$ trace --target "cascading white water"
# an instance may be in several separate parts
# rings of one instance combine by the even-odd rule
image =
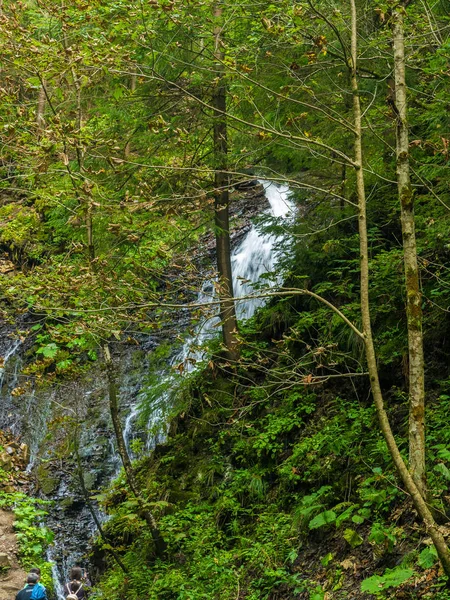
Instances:
[[[170,407],[179,380],[174,374],[175,367],[182,365],[185,374],[194,371],[206,357],[206,343],[219,333],[219,318],[217,314],[217,298],[214,279],[204,281],[197,299],[197,304],[205,305],[204,317],[196,328],[193,335],[187,338],[179,352],[170,360],[160,376],[161,389],[147,427],[148,450],[163,441],[167,433],[166,407]],[[279,285],[283,276],[274,276],[269,279],[264,278],[265,274],[276,271],[280,256],[278,246],[283,237],[263,232],[258,226],[252,226],[233,250],[232,254],[233,282],[235,297],[241,298],[257,294],[257,284],[263,285],[265,289]],[[21,363],[21,342],[8,340],[3,352],[3,364],[0,370],[0,391],[3,387],[0,411],[4,424],[14,430],[21,425],[13,409],[14,403],[11,391],[17,386]],[[61,527],[62,535],[58,536],[57,547],[49,550],[49,559],[54,563],[53,570],[55,590],[58,598],[62,600],[63,594],[61,582],[62,576],[75,561],[81,559],[80,550],[72,540],[73,535],[69,534],[65,537],[64,531]],[[282,222],[294,214],[294,204],[289,198],[288,186],[262,181],[270,207],[263,214],[279,218]],[[142,384],[142,378],[135,387],[129,413],[124,425],[124,432],[128,449],[132,452],[132,442],[136,423],[145,394],[144,390],[138,391]],[[34,416],[40,422],[33,428],[39,431],[40,437],[32,440],[31,447],[33,456],[46,430],[46,419],[52,403],[54,390],[45,399]],[[84,507],[70,523],[77,540],[90,538],[92,521]],[[252,317],[257,309],[264,304],[265,299],[256,297],[235,302],[239,321]],[[27,393],[26,400],[22,405],[24,412],[29,413],[35,405],[37,396],[33,388]],[[73,495],[64,479],[55,494],[56,500]],[[120,460],[112,447],[109,455],[111,460],[110,473],[117,472],[120,467]],[[52,523],[59,525],[60,514]],[[92,393],[97,384],[93,384],[92,390],[84,393]]]
[[[182,365],[184,373],[191,373],[206,357],[206,343],[219,333],[219,318],[217,314],[217,298],[214,279],[204,281],[197,299],[197,304],[205,305],[204,317],[196,328],[193,335],[186,338],[181,350],[173,356],[159,377],[161,391],[152,395],[157,397],[150,419],[147,424],[147,450],[151,449],[158,443],[163,441],[167,434],[167,423],[166,408],[171,406],[173,395],[179,382],[174,373],[175,367]],[[282,275],[274,276],[268,279],[263,275],[276,271],[280,256],[278,247],[283,237],[266,233],[256,226],[252,226],[232,252],[233,283],[235,297],[244,299],[236,301],[237,316],[239,320],[247,319],[253,316],[256,310],[264,304],[265,299],[256,297],[258,283],[267,289],[281,284]],[[55,588],[58,599],[62,600],[63,594],[61,583],[62,576],[75,561],[81,558],[79,551],[68,534],[66,546],[63,536],[59,536],[56,549],[50,549],[49,558],[54,564],[53,571]],[[270,207],[263,214],[285,220],[295,213],[294,204],[289,198],[290,193],[287,186],[262,181]],[[133,392],[134,401],[130,404],[130,411],[124,424],[124,435],[128,449],[133,456],[133,436],[135,435],[136,425],[146,393],[140,379]],[[81,513],[77,513],[76,521],[71,521],[71,525],[77,535],[76,539],[87,539],[91,533],[92,520],[84,507]],[[110,473],[117,475],[121,465],[116,452],[111,448],[110,456],[112,460]],[[58,499],[71,494],[70,490],[65,489],[66,484],[63,480],[57,491]],[[5,358],[5,362],[18,352],[18,346],[12,347]],[[8,390],[14,382],[14,364],[7,383]],[[0,383],[6,385],[3,379],[3,370],[0,369]],[[47,411],[42,411],[44,418]],[[254,298],[246,298],[253,294]]]
[[[0,369],[0,391],[2,398],[0,409],[0,421],[3,427],[8,427],[13,431],[16,424],[17,418],[12,409],[12,400],[11,391],[16,388],[18,381],[18,377],[21,363],[19,355],[22,343],[20,340],[15,340],[5,352],[3,358]],[[13,362],[12,370],[8,365]]]
[[[257,226],[253,225],[232,253],[231,259],[233,278],[233,289],[235,298],[245,298],[254,294],[255,298],[236,301],[236,311],[238,320],[249,319],[254,315],[256,310],[266,302],[265,297],[258,297],[256,286],[262,283],[263,276],[274,271],[279,259],[279,253],[276,246],[283,240],[280,236],[262,232]],[[182,349],[173,360],[173,364],[184,363],[184,372],[190,372],[194,369],[197,362],[204,357],[204,345],[206,341],[217,335],[219,320],[217,308],[213,308],[196,329],[194,336],[189,337],[185,342]],[[272,182],[264,180],[260,182],[263,186],[270,208],[262,213],[275,218],[286,220],[295,213],[295,206],[290,197],[289,186],[276,184]],[[197,299],[197,304],[207,304],[218,300],[213,280],[207,280],[203,285]],[[277,287],[282,279],[282,274],[278,274],[270,279],[264,279],[264,288],[270,288]]]
[[[54,594],[57,600],[65,600],[64,588],[61,582],[63,578],[59,570],[53,553],[53,549],[49,549],[47,552],[47,559],[52,565],[52,576],[54,588]]]
[[[235,297],[245,299],[236,301],[236,312],[239,320],[251,318],[259,307],[263,306],[266,301],[265,297],[258,297],[256,286],[263,283],[266,289],[275,287],[281,283],[283,275],[279,273],[271,278],[263,280],[263,276],[275,270],[280,258],[278,246],[284,237],[263,232],[257,226],[253,225],[233,251],[231,259],[233,276],[233,288]],[[214,280],[210,279],[204,282],[196,300],[196,304],[205,305],[211,304],[210,309],[206,308],[204,316],[194,333],[186,339],[181,349],[170,361],[170,367],[179,366],[184,374],[193,372],[199,363],[206,358],[205,344],[217,335],[220,322],[216,303],[218,299]],[[169,402],[177,381],[172,372],[162,372],[160,378],[162,394],[152,394],[156,399],[154,403],[150,421],[147,425],[148,434],[147,441],[147,450],[151,449],[166,436],[166,423],[164,416],[164,408]],[[262,184],[270,206],[263,214],[278,219],[286,220],[295,214],[295,206],[290,197],[289,186],[262,180]],[[133,436],[133,426],[140,412],[139,404],[135,404],[128,415],[124,430],[125,440],[128,450]],[[256,297],[247,298],[252,295]]]

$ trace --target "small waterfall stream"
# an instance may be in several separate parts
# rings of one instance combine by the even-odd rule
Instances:
[[[206,343],[218,335],[220,322],[216,303],[217,299],[214,279],[206,279],[199,293],[195,304],[205,304],[204,316],[196,327],[193,335],[187,336],[180,350],[169,358],[167,365],[158,375],[159,383],[152,392],[154,399],[151,415],[145,426],[146,452],[150,451],[159,443],[163,442],[167,434],[166,410],[170,408],[172,395],[175,391],[180,379],[175,373],[175,367],[183,365],[183,374],[192,373],[207,357]],[[251,318],[257,309],[266,303],[266,298],[246,298],[252,295],[258,296],[256,286],[264,284],[264,288],[273,288],[280,284],[283,277],[282,273],[266,280],[265,275],[274,271],[280,258],[279,246],[285,236],[279,236],[264,232],[257,226],[253,225],[232,251],[233,286],[235,297],[244,299],[236,302],[237,315],[239,320]],[[264,216],[287,220],[295,214],[295,207],[290,197],[289,186],[276,184],[269,181],[261,181],[270,207],[263,212]],[[138,424],[142,405],[148,395],[144,385],[135,395],[134,400],[129,406],[129,411],[124,423],[123,431],[126,445],[131,457],[136,458],[133,449],[133,441],[137,438],[142,439],[142,428]],[[59,600],[65,600],[61,593],[61,579],[64,571],[80,557],[74,549],[66,548],[60,570],[55,566],[53,572]],[[121,462],[114,450],[110,453],[113,467],[111,471],[110,480],[116,479],[121,469]]]
[[[160,373],[161,387],[165,390],[155,402],[155,408],[151,416],[151,421],[146,425],[150,434],[147,440],[147,449],[151,450],[155,445],[164,439],[164,423],[163,408],[170,400],[171,392],[177,381],[173,374],[173,368],[177,365],[182,365],[184,375],[193,372],[206,357],[205,346],[208,341],[218,335],[220,321],[216,304],[207,311],[197,327],[193,335],[187,337],[180,351],[173,356],[169,362],[167,372]],[[282,240],[279,236],[263,232],[254,223],[232,252],[231,261],[232,265],[234,294],[236,298],[246,298],[257,293],[255,286],[262,283],[263,276],[274,271],[279,259],[279,251],[277,247]],[[285,220],[295,214],[295,207],[290,197],[291,193],[288,186],[263,180],[259,182],[263,185],[270,208],[264,211],[267,216]],[[236,309],[238,320],[251,318],[266,301],[263,297],[237,300]],[[209,279],[204,282],[195,303],[205,306],[218,300],[214,280]],[[124,433],[126,445],[129,451],[134,431],[133,426],[140,413],[140,406],[137,402],[132,408],[125,422]],[[264,288],[273,288],[281,283],[283,276],[280,274],[264,281]],[[158,440],[151,435],[154,429],[159,426]]]

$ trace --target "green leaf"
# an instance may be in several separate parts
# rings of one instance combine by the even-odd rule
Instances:
[[[321,560],[322,565],[325,567],[331,562],[334,556],[333,553],[330,552],[324,556]]]
[[[357,505],[353,505],[349,507],[338,516],[336,520],[336,527],[338,527],[345,521],[350,518],[352,513],[357,507]]]
[[[315,590],[310,593],[310,600],[323,600],[325,595],[324,591],[318,586]]]
[[[349,528],[347,528],[344,533],[343,536],[345,540],[349,543],[352,548],[355,548],[359,546],[363,543],[363,538],[355,531]]]
[[[361,591],[377,595],[384,590],[393,587],[397,587],[409,579],[414,575],[413,569],[398,567],[392,570],[388,569],[382,576],[375,575],[365,580],[361,584]]]
[[[294,563],[298,556],[298,554],[297,550],[293,549],[289,552],[287,559],[291,564]]]
[[[433,470],[438,473],[444,476],[444,478],[450,481],[450,471],[444,463],[437,463],[439,464],[435,465]]]
[[[426,548],[419,554],[418,561],[419,566],[425,569],[431,568],[437,561],[438,558],[436,550],[434,546],[431,546]]]
[[[336,519],[336,513],[331,510],[329,511],[325,511],[316,516],[315,518],[310,521],[309,526],[310,529],[315,529],[335,523]]]
[[[45,346],[39,348],[36,352],[38,354],[42,354],[44,357],[49,358],[54,358],[59,350],[58,346],[54,343],[50,343]]]
[[[356,524],[361,524],[363,523],[365,519],[360,515],[355,515],[352,517],[352,521]]]

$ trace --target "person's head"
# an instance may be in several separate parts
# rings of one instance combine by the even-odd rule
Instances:
[[[72,580],[81,581],[82,577],[82,569],[79,567],[73,567],[71,570],[70,575],[70,579]]]
[[[41,576],[41,572],[40,568],[36,568],[38,567],[30,569],[30,574],[33,573],[37,575],[38,575],[39,580]]]
[[[30,572],[27,577],[27,584],[35,584],[38,582],[39,578],[38,574],[34,573],[35,572]]]

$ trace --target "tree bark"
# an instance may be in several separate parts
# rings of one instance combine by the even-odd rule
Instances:
[[[44,115],[45,111],[46,95],[44,86],[40,86],[38,94],[38,98],[36,114],[36,121],[38,133],[41,133],[45,126],[45,122]]]
[[[126,479],[132,493],[135,497],[142,515],[146,522],[150,530],[155,546],[156,555],[160,558],[164,558],[167,549],[166,544],[159,531],[155,517],[148,509],[145,505],[145,501],[141,496],[131,461],[128,453],[123,435],[123,431],[119,416],[117,389],[114,369],[108,345],[104,345],[104,351],[108,382],[110,409],[119,454],[124,468]]]
[[[224,344],[230,359],[235,360],[239,359],[238,330],[234,299],[231,260],[231,249],[229,225],[229,179],[227,159],[228,149],[226,107],[227,94],[223,62],[224,56],[222,48],[222,30],[221,26],[222,8],[218,2],[214,5],[214,19],[216,23],[214,30],[214,56],[216,60],[215,68],[218,73],[211,105],[215,108],[213,132],[215,164],[215,226],[217,265],[219,281],[220,314]]]
[[[414,201],[410,178],[407,94],[405,72],[404,15],[404,9],[400,6],[393,11],[392,18],[394,61],[395,101],[397,119],[396,134],[397,179],[400,204],[406,293],[406,304],[409,356],[409,467],[412,477],[423,497],[426,498],[425,430],[425,385],[422,316],[422,300],[417,253],[414,214]]]
[[[75,147],[80,175],[82,174],[83,168],[84,151],[81,142],[81,137],[83,126],[82,87],[75,68],[72,63],[70,68],[73,82],[76,94],[77,136],[75,143]],[[87,241],[87,247],[89,263],[91,267],[95,257],[95,250],[93,228],[93,207],[90,192],[81,194],[78,188],[77,193],[78,199],[82,200],[85,216],[85,222]],[[69,48],[66,35],[64,32],[62,43],[65,51]],[[60,6],[62,10],[66,7],[63,1]]]
[[[137,81],[137,77],[136,73],[132,73],[130,79],[130,94],[134,94],[136,90]],[[131,149],[131,135],[130,137],[127,141],[124,150],[124,155],[125,159],[129,158],[130,153]]]
[[[450,555],[448,547],[442,534],[439,529],[427,504],[414,481],[401,455],[391,428],[384,405],[384,401],[379,379],[376,356],[372,334],[369,295],[369,261],[365,185],[363,167],[362,130],[362,122],[357,71],[357,14],[355,0],[350,0],[352,16],[351,32],[351,80],[353,96],[353,105],[355,136],[354,145],[356,180],[359,210],[358,216],[360,244],[361,312],[365,351],[372,392],[382,433],[393,461],[407,491],[410,495],[414,505],[428,533],[432,539],[445,573],[450,578]]]

